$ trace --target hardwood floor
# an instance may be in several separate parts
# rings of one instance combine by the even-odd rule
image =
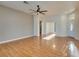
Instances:
[[[0,56],[3,57],[7,57],[5,56],[12,57],[25,57],[23,56],[27,57],[25,56],[30,57],[41,57],[39,56],[44,57],[50,57],[50,56],[54,57],[52,56],[57,57],[63,57],[66,56],[64,57],[71,56],[75,56],[72,54],[71,47],[72,49],[71,44],[73,44],[73,48],[77,47],[75,48],[77,48],[76,51],[79,47],[79,43],[78,45],[79,41],[74,39],[75,38],[67,37],[56,37],[49,40],[46,40],[39,37],[31,37],[29,38],[24,39],[11,42],[3,44],[0,44]],[[75,54],[78,56],[78,53]]]

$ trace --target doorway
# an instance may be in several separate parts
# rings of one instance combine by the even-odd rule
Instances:
[[[39,24],[39,35],[42,36],[42,21],[40,21]]]
[[[53,22],[47,22],[46,25],[46,34],[53,34],[55,31],[55,23]]]
[[[67,29],[68,36],[74,36],[75,35],[74,26],[75,14],[74,13],[70,13],[68,16]]]

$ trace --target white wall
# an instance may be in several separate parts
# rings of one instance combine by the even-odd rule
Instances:
[[[79,3],[76,8],[75,15],[76,16],[75,21],[75,35],[76,39],[78,39],[79,41]]]
[[[34,24],[34,36],[39,36],[39,27],[40,25],[39,24],[40,20],[39,15],[35,15],[33,16]]]
[[[67,20],[68,22],[67,15],[65,14],[63,14],[59,17],[62,17],[60,18],[60,22],[61,32],[60,30],[61,34],[60,32],[61,36],[67,36]]]
[[[27,36],[33,35],[33,28],[34,30],[33,25],[33,17],[32,16],[27,14],[23,12],[17,11],[6,7],[0,6],[0,41],[3,41],[13,39],[22,37]]]
[[[64,14],[59,14],[59,15],[47,17],[42,20],[43,22],[43,33],[46,34],[46,23],[52,22],[50,23],[54,22],[55,24],[55,32],[57,36],[67,36],[67,32],[66,27],[67,23],[65,22],[67,22],[66,15]],[[53,26],[53,25],[52,24],[52,26]],[[53,31],[53,30],[52,29],[52,31]]]
[[[52,29],[53,29],[53,25],[52,25],[52,29],[48,29],[51,28],[51,25],[48,26],[46,26],[48,23],[51,23],[52,24],[54,22],[54,19],[51,18],[51,17],[45,17],[40,19],[42,19],[42,23],[43,25],[42,25],[42,29],[44,30],[42,32],[43,32],[43,34],[46,34],[51,32],[52,34],[53,30]],[[47,29],[47,27],[50,27]],[[48,32],[46,30],[48,30]],[[55,20],[56,20],[56,19]],[[51,30],[52,30],[52,31]]]

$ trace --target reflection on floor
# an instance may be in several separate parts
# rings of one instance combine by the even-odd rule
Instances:
[[[51,34],[47,36],[42,38],[42,39],[49,40],[55,37],[57,35],[55,34]]]
[[[30,37],[30,38],[19,40],[16,41],[3,44],[0,45],[0,56],[16,56],[14,57],[20,56],[21,57],[26,56],[30,57],[29,56],[35,57],[33,56],[40,56],[45,57],[45,56],[49,57],[51,56],[54,57],[52,56],[56,57],[59,56],[57,57],[62,57],[66,56],[64,57],[71,56],[69,57],[74,56],[72,57],[77,56],[79,56],[79,41],[71,37],[59,37],[51,38],[50,40],[46,40],[39,37]]]
[[[74,43],[75,42],[70,41],[72,42],[69,42],[68,47],[69,51],[68,49],[68,52],[71,57],[79,57],[79,50]]]

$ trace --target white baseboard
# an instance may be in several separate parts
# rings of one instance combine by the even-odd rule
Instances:
[[[30,36],[26,36],[18,38],[8,40],[0,42],[0,44],[11,42],[13,41],[22,39],[32,37],[34,35],[28,35]]]

